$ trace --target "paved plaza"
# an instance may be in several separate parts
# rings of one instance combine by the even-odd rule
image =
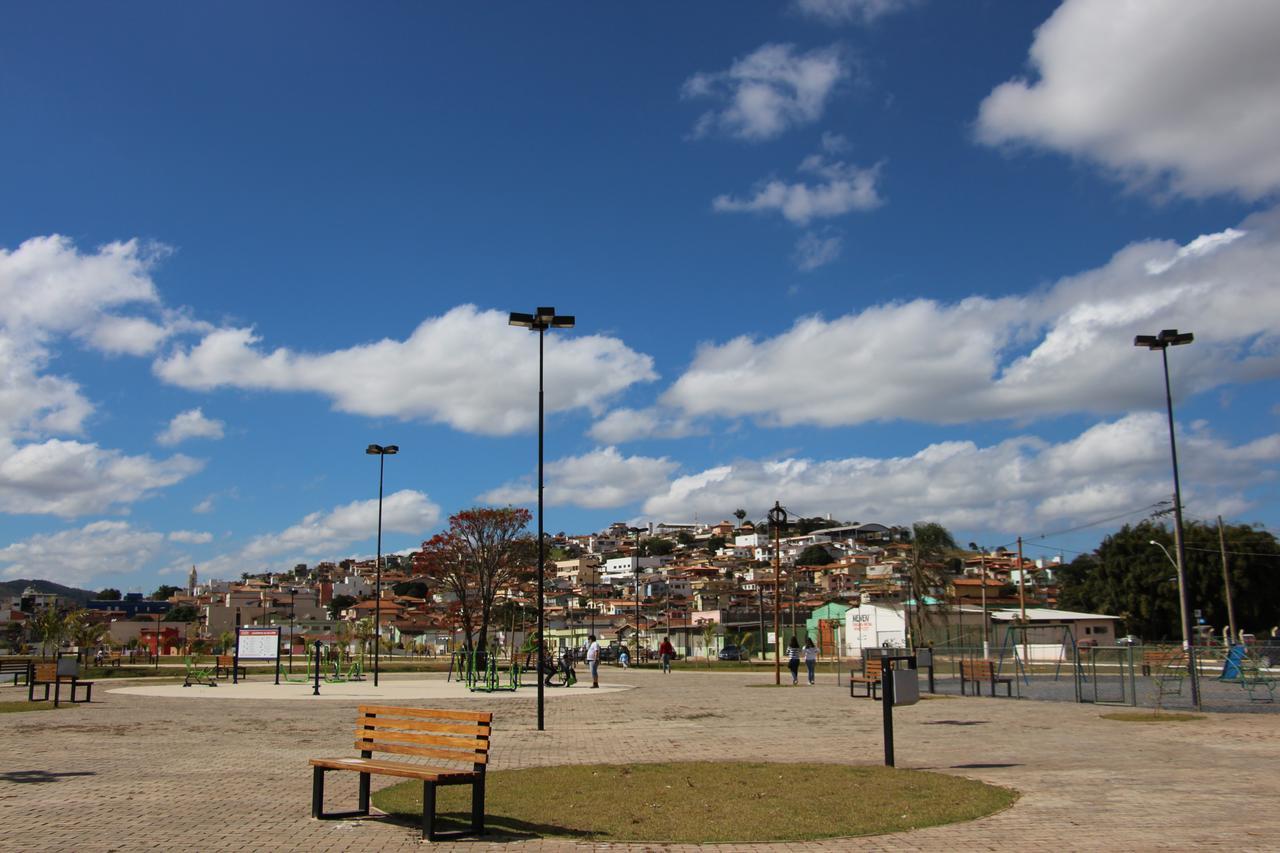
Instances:
[[[417,827],[385,820],[311,821],[309,757],[351,755],[355,705],[367,701],[368,685],[356,696],[308,701],[309,687],[258,685],[234,698],[231,686],[178,688],[134,682],[128,690],[100,681],[92,705],[53,712],[0,715],[0,819],[8,849],[86,851],[423,850]],[[798,850],[1033,850],[1280,849],[1280,714],[1213,714],[1198,723],[1147,725],[1100,720],[1107,708],[1056,702],[948,697],[923,701],[895,714],[898,766],[956,774],[1014,788],[1022,794],[1013,808],[977,821],[892,835],[779,845],[725,845],[719,849]],[[534,690],[495,696],[464,694],[441,675],[384,677],[383,686],[391,702],[494,711],[493,770],[570,763],[731,759],[876,764],[882,760],[880,703],[851,697],[827,675],[818,687],[749,687],[772,682],[772,673],[621,671],[610,667],[602,680],[617,690],[547,689],[546,732],[536,732]],[[485,839],[436,844],[439,850],[539,851],[592,848],[566,841]],[[341,774],[328,781],[328,809],[344,809],[354,805],[356,774]],[[692,849],[662,845],[596,844],[613,850]],[[1,688],[0,700],[25,698],[25,689]],[[601,809],[627,792],[602,792]],[[294,691],[288,699],[267,699],[276,691]],[[395,780],[374,777],[375,789]]]

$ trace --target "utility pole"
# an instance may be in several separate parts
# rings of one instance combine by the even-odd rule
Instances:
[[[781,529],[786,522],[787,511],[781,507],[780,502],[775,501],[775,507],[769,511],[768,516],[774,536],[774,623],[775,645],[775,685],[781,685],[781,675],[780,648],[781,644],[780,627],[780,537]]]
[[[1239,642],[1234,612],[1231,586],[1229,572],[1227,553],[1225,546],[1225,535],[1222,517],[1218,514],[1217,518],[1224,585],[1230,635],[1229,646]]]
[[[1023,561],[1022,536],[1018,536],[1017,541],[1018,550],[1019,584],[1020,616],[1022,624],[1023,651],[1024,665],[1028,663],[1027,659],[1028,655],[1027,624],[1025,590],[1025,575],[1026,571]]]

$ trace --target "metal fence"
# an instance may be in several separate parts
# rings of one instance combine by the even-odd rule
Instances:
[[[1077,646],[1068,641],[1054,651],[1042,643],[1031,642],[996,645],[941,646],[933,649],[933,684],[936,694],[959,695],[961,691],[961,663],[991,660],[991,679],[965,684],[967,694],[1004,697],[1184,711],[1194,710],[1191,685],[1192,674],[1184,651],[1178,646]],[[1202,710],[1233,712],[1280,712],[1280,702],[1275,700],[1276,682],[1280,680],[1280,669],[1270,665],[1280,661],[1254,653],[1247,660],[1252,668],[1243,675],[1228,665],[1226,649],[1201,647],[1194,649],[1195,671]],[[926,692],[928,671],[921,669],[921,689]]]

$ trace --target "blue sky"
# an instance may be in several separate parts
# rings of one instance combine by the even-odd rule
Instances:
[[[796,512],[895,524],[937,519],[966,541],[1084,549],[1171,492],[1158,356],[1131,347],[1133,334],[1190,328],[1198,341],[1171,353],[1188,515],[1277,525],[1279,249],[1278,7],[1262,0],[1229,4],[900,0],[799,0],[776,4],[454,4],[228,4],[204,9],[158,3],[11,8],[0,39],[0,299],[0,577],[42,576],[96,588],[149,589],[190,569],[217,576],[372,553],[378,471],[366,443],[398,443],[403,452],[387,462],[386,551],[415,547],[455,511],[479,503],[531,504],[536,445],[536,338],[505,324],[505,312],[550,305],[579,317],[576,330],[547,338],[547,529],[586,533],[616,520],[719,521],[741,506],[757,518],[777,499]]]

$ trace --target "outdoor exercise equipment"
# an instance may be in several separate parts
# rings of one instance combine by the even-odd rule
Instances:
[[[218,686],[214,673],[205,665],[198,665],[193,656],[185,656],[184,661],[186,672],[183,687],[191,687],[193,682],[213,687]]]

